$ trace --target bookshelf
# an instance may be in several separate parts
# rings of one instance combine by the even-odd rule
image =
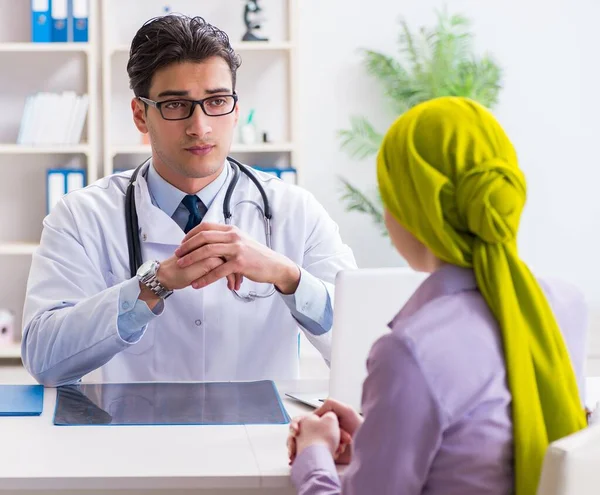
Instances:
[[[76,53],[81,52],[86,54],[91,52],[93,47],[91,43],[43,43],[21,42],[6,42],[1,44],[0,45],[0,52],[8,53],[13,52],[53,53],[72,52]]]
[[[11,144],[0,144],[0,155],[15,155],[24,154],[28,155],[45,154],[82,154],[87,156],[91,156],[92,147],[86,144],[68,145],[24,145],[9,143]]]
[[[0,195],[2,203],[0,210],[0,268],[5,282],[0,290],[0,307],[14,311],[16,325],[20,328],[27,279],[32,255],[39,244],[43,221],[46,211],[46,189],[45,174],[47,169],[64,167],[85,168],[89,182],[99,178],[98,165],[101,151],[98,128],[100,122],[98,112],[100,96],[98,83],[99,73],[98,40],[98,0],[89,0],[89,43],[32,43],[30,1],[15,2],[8,0],[0,0],[0,62],[7,77],[0,78],[0,92],[10,96],[3,100],[3,111],[0,117],[0,165],[3,169],[3,180],[0,184]],[[89,94],[89,102],[81,144],[37,145],[16,144],[27,96],[40,92],[59,93],[63,91],[75,91],[78,95]],[[0,363],[14,361],[20,359],[20,345],[16,342],[12,347],[0,346]]]

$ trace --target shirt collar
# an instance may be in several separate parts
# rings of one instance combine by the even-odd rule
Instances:
[[[171,218],[187,194],[166,181],[156,170],[151,162],[148,168],[147,182],[152,202],[165,213]],[[226,162],[219,176],[212,182],[195,194],[208,209],[209,209],[221,188],[226,182],[230,168],[228,162]]]

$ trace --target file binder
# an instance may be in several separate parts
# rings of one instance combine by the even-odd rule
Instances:
[[[282,169],[280,172],[279,176],[282,181],[288,183],[293,184],[297,184],[297,173],[296,169],[292,168],[287,168],[289,169]]]
[[[0,385],[0,416],[32,416],[41,415],[43,408],[43,396],[44,390],[42,385]]]
[[[52,28],[50,6],[50,0],[31,0],[32,29],[31,34],[31,38],[32,42],[52,42]]]
[[[51,5],[52,29],[52,42],[68,42],[68,22],[69,18],[68,7],[68,0],[52,0]]]
[[[47,212],[48,214],[66,193],[65,176],[61,170],[49,170],[47,173]]]
[[[64,195],[81,188],[85,187],[86,179],[86,172],[82,169],[49,169],[47,172],[47,213],[49,213],[52,209],[60,200]]]
[[[68,171],[66,175],[66,192],[69,193],[79,189],[82,189],[85,185],[85,175],[84,170],[79,170],[73,171]]]
[[[279,178],[284,182],[293,184],[297,184],[297,173],[296,169],[292,168],[285,168],[285,169],[274,167],[269,167],[253,166],[254,169],[271,174]]]
[[[88,42],[88,28],[89,6],[89,0],[72,0],[72,22],[71,24],[73,32],[72,37],[73,42]]]

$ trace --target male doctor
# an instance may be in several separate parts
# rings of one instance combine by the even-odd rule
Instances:
[[[65,197],[45,220],[40,246],[33,257],[25,304],[22,355],[25,366],[39,382],[51,387],[74,382],[99,367],[106,382],[204,380],[294,379],[298,373],[298,325],[325,359],[329,360],[334,276],[339,270],[356,268],[352,252],[340,239],[336,225],[310,193],[263,173],[254,174],[266,194],[272,213],[272,250],[266,246],[264,203],[259,190],[246,174],[241,173],[230,198],[232,225],[225,225],[223,208],[236,168],[226,160],[239,114],[235,84],[239,59],[232,49],[226,34],[197,17],[169,15],[148,21],[133,38],[127,70],[135,97],[131,104],[135,126],[150,137],[152,157],[140,170],[133,187],[143,262],[135,276],[131,278],[125,214],[125,196],[132,172],[109,176]],[[242,301],[232,290],[249,300]]]

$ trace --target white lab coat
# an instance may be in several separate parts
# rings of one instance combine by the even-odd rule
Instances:
[[[34,253],[25,302],[22,353],[25,366],[38,381],[50,385],[70,383],[99,367],[105,382],[162,381],[219,381],[223,380],[294,379],[298,377],[298,324],[279,294],[247,303],[237,300],[221,280],[199,291],[189,288],[177,291],[166,301],[163,314],[151,321],[141,339],[133,344],[121,339],[117,327],[119,296],[122,282],[130,279],[124,210],[125,194],[131,171],[104,178],[82,190],[71,193],[58,203],[45,221],[40,247]],[[270,201],[272,212],[272,247],[324,282],[333,302],[333,283],[338,270],[356,268],[352,252],[340,239],[337,226],[309,192],[263,173],[257,173]],[[140,172],[135,192],[143,259],[164,260],[171,256],[184,237],[182,230],[168,215],[152,204],[145,179]],[[243,173],[232,197],[233,224],[262,243],[266,241],[262,214],[251,202],[263,206],[259,192]],[[231,171],[202,222],[224,223],[222,208],[224,195],[232,175]],[[329,360],[331,332],[316,336],[305,330],[305,334],[325,359]],[[260,284],[256,291],[264,292],[266,285]],[[255,283],[244,279],[244,287]]]

